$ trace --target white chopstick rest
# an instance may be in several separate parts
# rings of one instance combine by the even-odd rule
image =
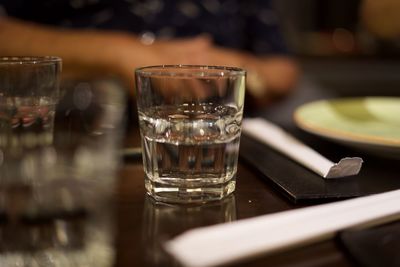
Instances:
[[[258,118],[243,120],[242,131],[246,134],[269,146],[282,153],[318,174],[324,178],[336,178],[354,175],[358,174],[361,168],[363,161],[360,157],[353,157],[351,158],[347,157],[342,159],[337,163],[332,162],[311,148],[307,146],[292,136],[276,125],[271,123],[264,119]]]
[[[261,216],[229,223],[195,229],[188,231],[164,244],[166,250],[185,266],[194,267],[209,267],[233,262],[256,255],[269,253],[330,238],[338,231],[350,228],[372,226],[400,219],[400,189],[390,192],[327,204]]]

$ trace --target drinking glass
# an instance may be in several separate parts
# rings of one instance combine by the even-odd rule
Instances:
[[[59,76],[61,69],[61,59],[56,57],[0,57],[0,187],[3,203],[7,195],[11,199],[22,197],[27,192],[30,182],[28,176],[24,175],[27,170],[25,165],[21,163],[21,157],[33,152],[41,149],[52,144],[53,138],[55,107],[59,97]],[[19,204],[22,201],[10,201],[9,210],[9,214],[16,213],[21,208]]]
[[[239,68],[215,66],[171,65],[143,67],[136,70],[137,105],[143,153],[143,160],[145,175],[145,185],[147,193],[158,201],[179,203],[202,202],[221,199],[232,193],[235,189],[235,178],[236,174],[243,112],[245,83],[245,71]]]
[[[114,264],[112,200],[116,169],[118,162],[118,145],[121,135],[122,117],[124,110],[125,95],[114,83],[105,81],[75,82],[59,90],[59,76],[61,69],[61,59],[52,57],[11,57],[0,59],[0,259],[0,266],[58,266],[62,267],[83,266],[94,266],[107,267]]]

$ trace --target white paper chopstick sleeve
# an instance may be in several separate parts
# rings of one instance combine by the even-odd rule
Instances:
[[[243,119],[242,132],[248,135],[280,152],[323,177],[324,178],[335,178],[349,176],[358,174],[361,168],[363,162],[361,158],[357,157],[347,157],[342,159],[337,163],[332,162],[311,148],[307,146],[294,137],[292,136],[276,125],[264,119],[258,118],[252,119]]]

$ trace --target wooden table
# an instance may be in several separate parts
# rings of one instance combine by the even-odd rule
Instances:
[[[116,247],[117,251],[116,266],[180,266],[164,253],[160,246],[162,242],[190,228],[237,220],[302,207],[292,204],[278,192],[274,190],[273,185],[260,178],[260,174],[251,167],[240,160],[238,168],[236,192],[230,197],[220,202],[215,202],[200,206],[185,206],[161,204],[155,203],[151,198],[146,196],[144,185],[144,174],[141,159],[134,161],[125,162],[120,171],[118,183],[117,212],[117,228]],[[353,266],[350,260],[342,253],[335,241],[331,240],[271,255],[263,256],[230,266],[308,266],[322,267]],[[136,133],[130,140],[129,144],[138,145],[138,137]]]

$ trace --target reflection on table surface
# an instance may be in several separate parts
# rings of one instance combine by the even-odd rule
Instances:
[[[236,220],[236,204],[234,195],[231,195],[224,200],[203,204],[205,205],[171,205],[163,203],[158,203],[148,196],[145,197],[142,228],[143,228],[142,237],[142,244],[145,249],[144,257],[146,262],[157,265],[173,263],[173,260],[165,254],[162,248],[162,242],[184,231],[192,228],[215,224],[230,222]]]

